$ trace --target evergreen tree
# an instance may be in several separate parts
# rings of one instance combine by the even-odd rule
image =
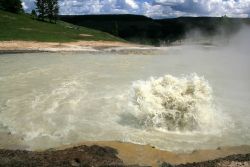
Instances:
[[[58,0],[36,0],[36,8],[38,15],[38,19],[42,20],[43,21],[44,21],[46,17],[50,22],[54,21],[56,22],[59,11]]]
[[[46,0],[36,0],[35,4],[36,6],[37,13],[38,19],[44,21],[46,14]]]
[[[32,18],[32,19],[36,19],[37,18],[37,14],[35,10],[32,10],[31,14]]]
[[[47,9],[46,7],[47,18],[48,18],[50,22],[54,21],[56,22],[59,11],[58,0],[46,0],[47,2],[46,1]]]
[[[22,4],[21,5],[21,0],[0,0],[0,9],[14,13],[19,13],[23,11]]]

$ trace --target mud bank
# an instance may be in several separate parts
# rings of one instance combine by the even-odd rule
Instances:
[[[66,146],[61,148],[42,151],[7,150],[0,150],[0,166],[156,166],[163,166],[161,167],[170,166],[178,166],[182,167],[195,166],[217,166],[221,167],[228,166],[250,166],[250,146],[226,147],[218,148],[214,150],[204,150],[194,151],[191,153],[175,153],[166,151],[158,150],[148,145],[138,145],[129,143],[115,142],[85,142],[78,146]]]
[[[65,43],[51,42],[46,42],[26,41],[1,41],[0,44],[0,53],[13,53],[34,52],[48,52],[69,51],[96,51],[99,49],[107,48],[112,47],[129,47],[136,46],[136,45],[128,43],[122,42],[100,41],[87,41],[69,42]]]

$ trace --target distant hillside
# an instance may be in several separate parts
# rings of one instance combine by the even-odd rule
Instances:
[[[30,15],[22,14],[16,14],[5,12],[0,10],[0,41],[17,40],[35,41],[54,42],[66,42],[82,40],[93,40],[116,41],[124,41],[117,37],[111,35],[107,33],[92,29],[83,27],[76,26],[71,24],[60,21],[56,24],[46,23],[48,22],[43,22],[32,19]]]
[[[157,45],[162,42],[167,43],[171,43],[185,38],[188,33],[197,30],[203,35],[209,37],[218,34],[222,34],[226,36],[230,35],[236,32],[240,29],[242,23],[249,24],[250,26],[250,18],[244,19],[221,17],[186,17],[174,18],[155,20],[144,16],[134,15],[93,15],[71,16],[73,15],[68,16],[60,16],[61,20],[77,25],[97,29],[102,31],[107,32],[127,40],[147,44],[152,44]]]

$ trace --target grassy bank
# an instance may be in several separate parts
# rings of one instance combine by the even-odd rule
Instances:
[[[107,33],[87,28],[75,26],[62,21],[60,21],[56,24],[46,23],[48,22],[43,22],[32,19],[30,15],[24,14],[15,14],[6,12],[0,10],[0,41],[20,40],[27,41],[53,42],[69,42],[82,40],[87,41],[93,40],[95,41],[99,40],[108,41],[123,41],[122,39],[113,36]]]

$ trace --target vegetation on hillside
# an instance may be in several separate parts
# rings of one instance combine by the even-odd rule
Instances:
[[[15,14],[3,11],[0,10],[0,41],[17,40],[35,41],[54,42],[66,42],[82,40],[95,40],[118,41],[125,41],[119,38],[103,32],[83,27],[75,26],[71,24],[60,21],[56,24],[51,24],[47,22],[43,22],[32,19],[31,15],[23,14]]]
[[[169,44],[173,42],[179,41],[185,38],[187,34],[193,31],[199,31],[202,36],[207,37],[211,37],[217,35],[224,35],[224,37],[227,37],[234,33],[238,31],[243,23],[250,24],[250,18],[242,19],[238,18],[218,17],[188,17],[172,18],[155,20],[144,16],[132,15],[89,15],[75,16],[69,15],[71,16],[60,16],[60,20],[61,19],[65,21],[76,25],[83,26],[96,29],[107,32],[132,42],[138,42],[144,44],[151,44],[158,45],[162,43]]]
[[[49,21],[50,22],[52,22],[52,19],[55,23],[56,22],[59,11],[59,9],[58,0],[37,0],[35,1],[37,14],[38,19],[44,21],[46,17]],[[33,9],[32,14],[33,15],[37,15],[33,13],[35,12]]]
[[[0,10],[3,10],[14,13],[18,13],[23,12],[21,1],[22,0],[0,0]]]

